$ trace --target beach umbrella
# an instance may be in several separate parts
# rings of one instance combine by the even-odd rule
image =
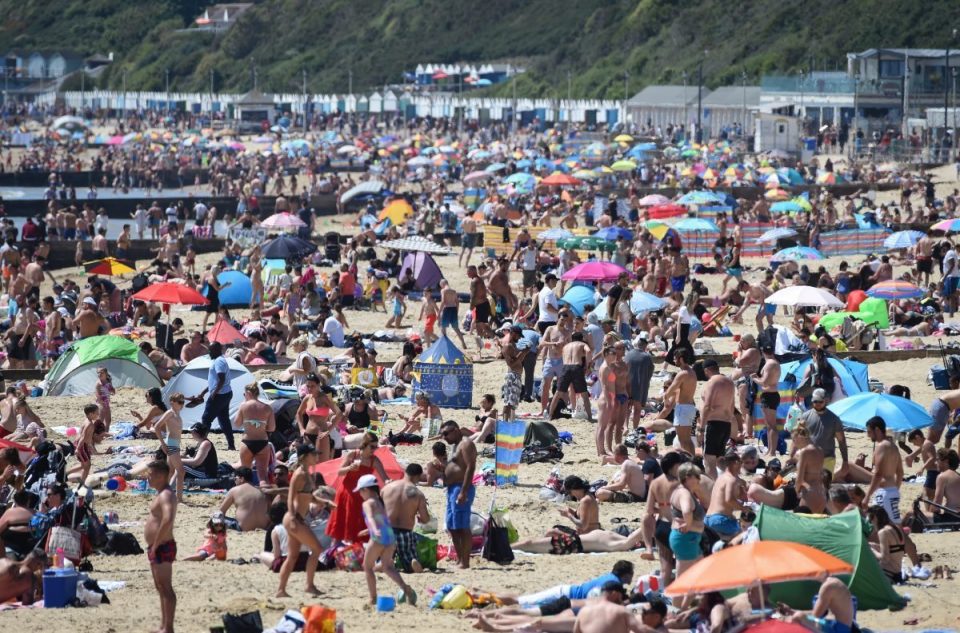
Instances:
[[[553,227],[545,230],[538,234],[538,239],[543,240],[558,240],[573,237],[574,235],[571,231],[557,227]]]
[[[592,251],[597,250],[608,252],[612,252],[617,249],[614,242],[599,237],[591,236],[574,236],[557,240],[557,244],[560,248]]]
[[[740,633],[810,633],[810,629],[803,626],[792,622],[774,619],[767,619],[750,625],[740,631]]]
[[[802,195],[792,198],[791,201],[799,206],[803,210],[807,211],[811,211],[813,207],[809,200],[807,192],[802,194]]]
[[[638,201],[638,206],[651,207],[670,204],[670,199],[660,194],[651,194],[646,196],[645,196]]]
[[[610,165],[611,169],[616,172],[627,172],[635,170],[637,167],[637,163],[631,160],[625,159],[617,161]]]
[[[650,207],[647,212],[647,216],[652,219],[661,219],[684,216],[688,214],[688,209],[682,205],[671,203]]]
[[[629,307],[635,315],[659,311],[665,308],[667,304],[663,299],[654,295],[641,290],[635,287],[630,300]]]
[[[604,261],[592,261],[579,264],[563,274],[562,279],[566,281],[611,281],[615,280],[622,274],[626,274],[631,277],[634,276],[627,269],[615,263]]]
[[[690,191],[677,200],[677,204],[689,206],[694,205],[707,205],[719,202],[725,202],[724,198],[712,192],[702,191]]]
[[[206,305],[209,301],[197,291],[183,284],[170,282],[163,282],[150,285],[134,294],[132,298],[144,301],[166,304],[191,305]]]
[[[582,169],[575,171],[572,175],[573,177],[582,180],[586,180],[591,181],[596,179],[600,176],[594,171],[586,169]]]
[[[317,246],[312,243],[302,239],[288,235],[281,235],[263,244],[261,252],[264,258],[275,259],[298,259],[317,250]]]
[[[616,240],[622,238],[626,240],[633,240],[633,233],[629,230],[621,227],[613,226],[609,226],[601,229],[594,233],[592,237],[615,241]]]
[[[906,281],[894,280],[877,283],[865,292],[870,297],[887,300],[909,299],[922,297],[925,293],[924,290]]]
[[[419,167],[424,166],[431,165],[431,160],[426,156],[417,156],[407,161],[407,165],[413,167]]]
[[[644,223],[644,227],[658,240],[662,240],[670,228],[668,224],[658,220],[648,220]]]
[[[246,342],[247,338],[228,321],[224,319],[219,319],[205,335],[209,343],[218,342],[224,345],[239,345]]]
[[[411,205],[406,200],[398,199],[389,203],[380,213],[378,217],[379,220],[389,219],[395,227],[403,224],[409,216],[413,215],[414,211]]]
[[[491,173],[484,171],[480,170],[478,171],[474,171],[466,175],[463,180],[467,183],[474,183],[483,181],[488,179],[492,177]]]
[[[888,249],[895,249],[908,248],[914,246],[919,240],[923,238],[926,234],[920,231],[912,230],[894,232],[883,241],[884,247]]]
[[[343,155],[357,153],[359,152],[359,149],[355,146],[351,144],[347,144],[337,148],[336,153]]]
[[[828,356],[827,361],[841,382],[845,395],[850,396],[869,391],[869,372],[866,364],[848,358],[844,359]],[[795,385],[799,384],[813,360],[809,356],[796,361],[787,362],[782,364],[780,382]]]
[[[700,218],[684,218],[674,225],[675,229],[682,232],[703,232],[720,233],[719,226],[712,220]]]
[[[570,175],[557,171],[544,178],[540,183],[541,185],[552,186],[577,186],[583,184],[580,180]]]
[[[561,302],[569,306],[576,316],[583,316],[585,306],[596,303],[594,290],[591,286],[577,285],[572,285],[560,299]]]
[[[822,172],[817,175],[816,179],[816,183],[822,185],[831,185],[836,184],[837,179],[833,172]]]
[[[801,246],[795,246],[780,250],[772,256],[771,261],[777,262],[807,260],[821,260],[825,258],[821,252],[811,247]]]
[[[803,207],[794,200],[785,200],[783,201],[778,201],[771,205],[770,210],[775,213],[796,213],[802,211]]]
[[[621,134],[612,139],[616,142],[621,143],[628,143],[633,141],[635,139],[631,135],[627,134]]]
[[[885,421],[887,429],[893,432],[907,432],[933,425],[932,418],[925,408],[909,399],[884,393],[865,392],[842,399],[827,407],[840,418],[846,428],[865,430],[867,422],[874,417],[880,417]]]
[[[260,224],[261,227],[269,229],[276,229],[280,230],[297,229],[307,225],[296,216],[288,212],[281,212],[272,215],[263,220]]]
[[[790,195],[785,190],[778,188],[768,190],[764,195],[764,198],[768,200],[786,200],[790,198]]]
[[[133,262],[117,259],[113,257],[107,257],[105,258],[84,263],[84,270],[89,274],[115,276],[133,272],[137,272]]]
[[[790,228],[780,227],[768,230],[755,240],[758,243],[772,243],[778,240],[796,236],[798,231]]]
[[[812,307],[843,308],[844,304],[837,297],[822,289],[811,286],[800,285],[802,286],[789,286],[774,293],[764,301],[768,304],[773,305]]]
[[[536,177],[531,174],[525,173],[516,173],[509,176],[503,180],[504,183],[511,184],[515,186],[531,189],[536,186]]]
[[[491,173],[501,171],[507,169],[507,164],[500,162],[496,162],[487,166],[485,170],[486,171]]]
[[[937,230],[947,232],[960,232],[960,218],[954,218],[939,221],[931,226],[931,230]]]
[[[844,561],[811,546],[793,542],[764,540],[725,548],[696,562],[666,588],[665,594],[673,596],[737,589],[758,585],[821,578],[826,575],[852,574],[853,567]]]

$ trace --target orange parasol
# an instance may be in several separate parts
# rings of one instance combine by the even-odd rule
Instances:
[[[722,550],[697,562],[666,588],[666,594],[674,596],[742,588],[762,583],[773,583],[814,579],[827,575],[848,574],[853,572],[852,566],[844,561],[813,547],[797,543],[780,541],[757,541]]]
[[[219,342],[223,345],[239,345],[248,339],[229,322],[223,319],[218,319],[217,321],[206,334],[206,338],[210,343]]]

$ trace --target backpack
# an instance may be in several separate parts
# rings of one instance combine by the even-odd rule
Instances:
[[[107,555],[123,556],[143,554],[143,551],[136,537],[132,534],[127,532],[109,531],[106,538],[106,544],[101,552]]]
[[[149,285],[148,276],[144,273],[140,273],[132,278],[132,289],[133,293],[139,292],[141,290],[145,288]]]
[[[960,379],[960,355],[951,355],[946,357],[944,367],[950,377]]]

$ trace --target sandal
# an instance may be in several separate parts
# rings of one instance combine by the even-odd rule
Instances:
[[[610,520],[611,525],[612,524],[618,524],[627,523],[628,519],[621,517],[615,517]]]

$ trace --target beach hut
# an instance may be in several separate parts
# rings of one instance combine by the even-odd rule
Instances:
[[[96,336],[81,340],[70,346],[49,371],[43,382],[44,395],[93,396],[98,379],[97,369],[104,366],[110,374],[115,388],[130,386],[145,389],[162,386],[153,364],[134,342],[118,336]]]
[[[208,371],[213,361],[207,354],[194,359],[166,384],[162,392],[164,401],[169,405],[169,397],[172,393],[179,392],[187,396],[200,394],[207,386]],[[230,420],[234,420],[238,409],[244,400],[244,388],[257,380],[239,361],[226,357],[229,373],[227,377],[232,391],[232,396],[230,404]],[[199,406],[191,408],[184,407],[180,413],[184,429],[188,429],[194,424],[201,422],[204,406]],[[218,422],[214,419],[211,428],[220,431]]]
[[[473,381],[473,367],[469,360],[453,343],[448,337],[441,336],[436,342],[422,353],[414,363],[413,392],[422,391],[426,392],[433,403],[440,407],[459,408],[468,408],[472,406]]]
[[[412,270],[416,285],[416,290],[429,290],[437,288],[443,276],[437,263],[429,253],[421,252],[410,252],[405,256],[398,277],[401,281],[406,275],[408,270]]]

